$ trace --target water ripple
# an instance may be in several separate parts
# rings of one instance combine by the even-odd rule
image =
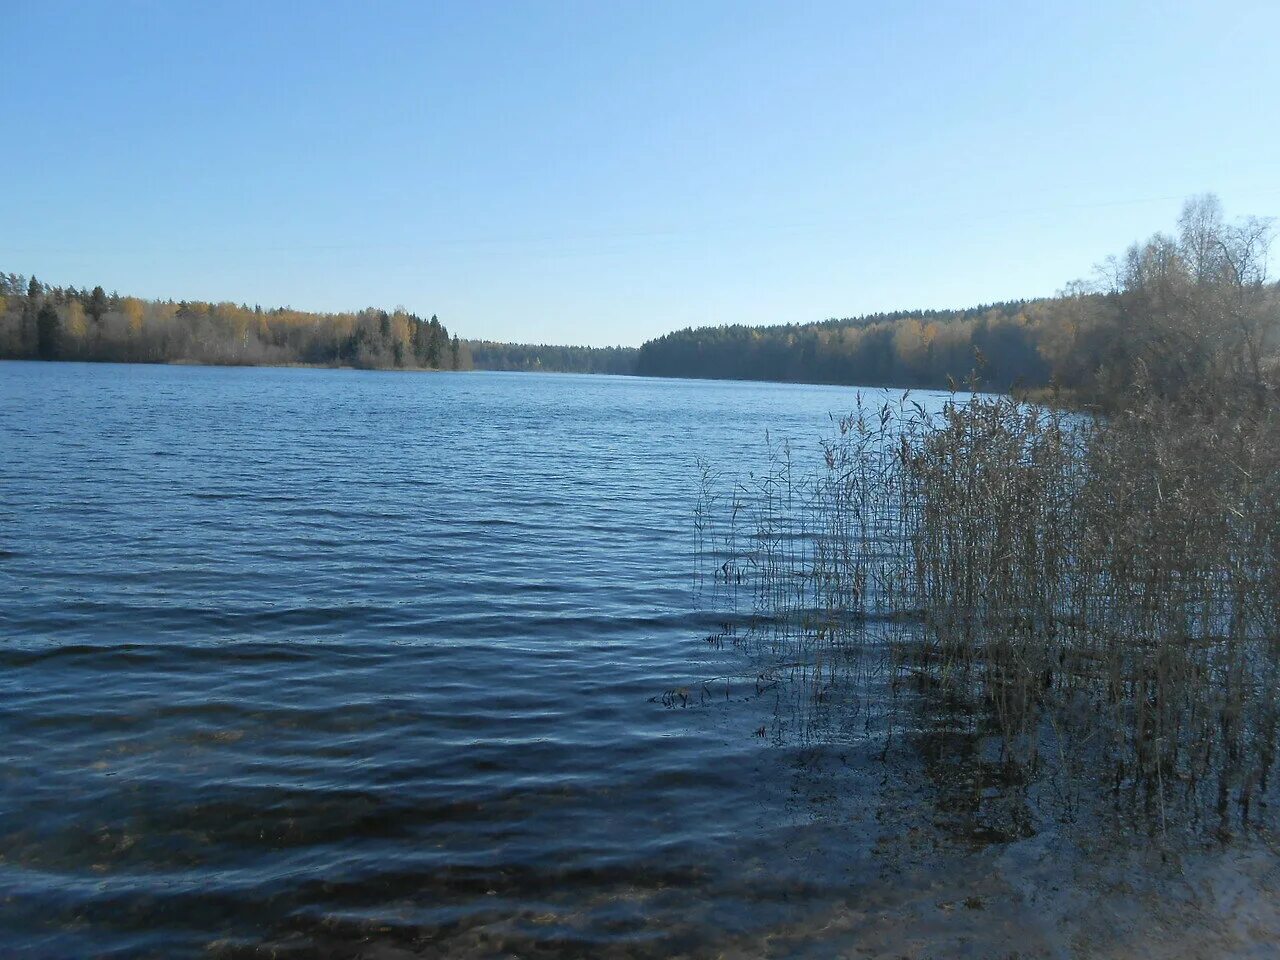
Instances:
[[[700,457],[746,466],[763,456],[765,428],[810,447],[853,396],[843,389],[503,375],[417,376],[331,371],[5,364],[0,376],[0,752],[0,953],[45,957],[122,956],[628,955],[713,952],[722,937],[758,934],[849,898],[849,872],[865,868],[872,774],[754,734],[777,705],[729,687],[686,711],[654,702],[666,687],[743,671],[740,654],[701,642],[728,614],[694,609],[690,525]],[[851,828],[831,822],[822,848],[798,846],[796,828],[830,807],[801,799],[813,793],[840,795]]]

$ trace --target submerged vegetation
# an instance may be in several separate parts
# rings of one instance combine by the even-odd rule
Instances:
[[[0,358],[165,363],[183,362],[236,365],[306,364],[370,368],[469,369],[472,363],[466,343],[451,335],[434,315],[428,320],[400,309],[390,312],[373,308],[347,313],[316,313],[284,308],[267,309],[228,302],[166,301],[107,294],[100,285],[91,290],[51,286],[31,277],[0,273]]]
[[[1223,835],[1269,815],[1265,800],[1274,799],[1280,710],[1280,408],[1273,380],[1277,296],[1265,277],[1267,231],[1258,221],[1228,227],[1209,201],[1189,204],[1179,240],[1157,237],[1116,263],[1116,290],[1093,297],[1072,334],[1083,338],[1122,321],[1128,334],[1095,368],[1080,370],[1075,388],[1105,411],[1089,415],[971,391],[931,410],[907,396],[875,403],[860,398],[810,470],[783,446],[765,474],[733,480],[709,465],[696,519],[700,558],[719,589],[748,601],[757,631],[801,642],[809,658],[886,678],[897,704],[912,696],[961,707],[954,722],[989,732],[1001,764],[1020,778],[1048,781],[1069,807],[1088,795],[1108,795],[1162,829],[1174,823],[1200,823]]]

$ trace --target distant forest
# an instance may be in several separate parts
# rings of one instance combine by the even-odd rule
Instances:
[[[633,347],[596,347],[509,343],[481,340],[470,340],[465,342],[469,348],[476,368],[490,370],[532,372],[556,372],[629,375],[635,373],[638,349]]]
[[[1018,381],[1029,386],[1046,385],[1053,369],[1045,350],[1047,319],[1057,301],[1013,301],[959,310],[902,311],[796,325],[766,326],[733,325],[684,329],[645,343],[638,352],[636,372],[646,376],[692,377],[914,387],[942,387],[950,380],[963,384],[979,368],[982,382],[1006,388]]]
[[[1216,198],[1208,195],[1187,202],[1175,235],[1159,233],[1104,263],[1095,282],[1074,282],[1056,297],[995,303],[967,309],[902,311],[795,325],[697,327],[673,332],[634,348],[505,343],[452,337],[437,318],[370,308],[352,313],[318,313],[224,303],[148,300],[74,287],[54,287],[17,274],[0,274],[0,358],[239,364],[304,364],[383,368],[568,372],[936,388],[973,384],[994,391],[1054,387],[1088,400],[1121,396],[1139,375],[1156,388],[1213,373],[1221,383],[1224,366],[1247,357],[1249,369],[1229,372],[1254,384],[1280,378],[1280,286],[1268,278],[1270,222],[1256,217],[1226,223]]]
[[[1074,282],[1055,298],[997,303],[965,310],[907,311],[789,326],[729,326],[689,328],[646,342],[639,350],[636,369],[640,375],[794,381],[876,386],[944,387],[975,382],[988,390],[1053,387],[1101,404],[1127,393],[1137,379],[1157,394],[1190,382],[1276,384],[1280,379],[1280,286],[1268,277],[1270,220],[1253,216],[1227,223],[1216,196],[1206,195],[1187,201],[1174,234],[1158,233],[1103,263],[1094,282]]]
[[[100,285],[92,290],[53,286],[13,273],[0,273],[0,359],[27,359],[246,365],[279,365],[300,364],[370,368],[437,369],[466,370],[472,365],[468,347],[432,316],[429,320],[401,310],[392,312],[371,308],[349,313],[314,313],[284,307],[268,309],[227,302],[152,300],[106,293]]]

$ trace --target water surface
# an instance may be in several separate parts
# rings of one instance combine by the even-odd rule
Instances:
[[[701,458],[745,470],[764,463],[766,433],[815,458],[830,415],[849,411],[856,392],[844,388],[512,374],[425,375],[346,371],[0,363],[0,951],[23,956],[830,956],[834,955],[989,956],[1012,944],[1025,956],[1062,955],[1042,926],[1071,907],[1025,886],[1052,857],[1035,829],[984,835],[986,809],[964,770],[965,744],[935,743],[909,771],[874,762],[867,702],[825,718],[820,737],[809,736],[795,706],[740,647],[707,641],[732,614],[695,599],[691,523]]]

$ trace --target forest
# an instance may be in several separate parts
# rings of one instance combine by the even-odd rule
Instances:
[[[975,385],[991,391],[1057,389],[1088,403],[1121,393],[1140,375],[1157,386],[1203,377],[1275,381],[1280,335],[1280,291],[1267,277],[1269,223],[1255,216],[1228,223],[1216,198],[1208,194],[1187,202],[1175,235],[1160,233],[1103,262],[1092,281],[1074,281],[1055,297],[999,302],[966,309],[901,311],[803,324],[686,328],[633,348],[507,343],[453,337],[434,315],[428,320],[400,309],[328,313],[200,301],[146,300],[88,288],[56,287],[13,273],[0,273],[0,358],[232,364],[296,364],[379,368],[569,372],[931,388]],[[1205,285],[1210,262],[1218,282]]]
[[[976,356],[984,358],[983,381],[1008,387],[1017,381],[1029,385],[1047,384],[1050,367],[1040,348],[1042,318],[1053,301],[1015,301],[959,310],[904,311],[802,324],[757,327],[738,325],[682,329],[643,344],[637,359],[637,372],[642,375],[916,387],[945,387],[949,378],[962,383],[974,369]]]
[[[738,325],[684,329],[643,344],[636,362],[640,375],[813,382],[855,385],[940,388],[973,383],[990,390],[1052,387],[1091,402],[1121,395],[1139,376],[1165,394],[1194,382],[1275,382],[1280,341],[1280,289],[1268,277],[1270,222],[1254,216],[1228,223],[1215,196],[1206,195],[1187,201],[1175,234],[1160,233],[1101,263],[1093,280],[1073,282],[1054,298],[995,303],[966,310],[907,311],[799,325],[749,327]]]
[[[466,342],[477,369],[530,372],[554,372],[627,375],[635,373],[638,350],[632,347],[595,347],[540,344],[508,343],[485,340],[470,340]]]
[[[344,313],[315,313],[283,307],[269,309],[227,302],[152,300],[106,293],[100,285],[92,289],[54,286],[14,273],[0,273],[0,359],[25,359],[238,365],[292,365],[345,366],[370,369],[471,369],[469,347],[433,316],[428,320],[400,309],[391,312],[373,308]]]

